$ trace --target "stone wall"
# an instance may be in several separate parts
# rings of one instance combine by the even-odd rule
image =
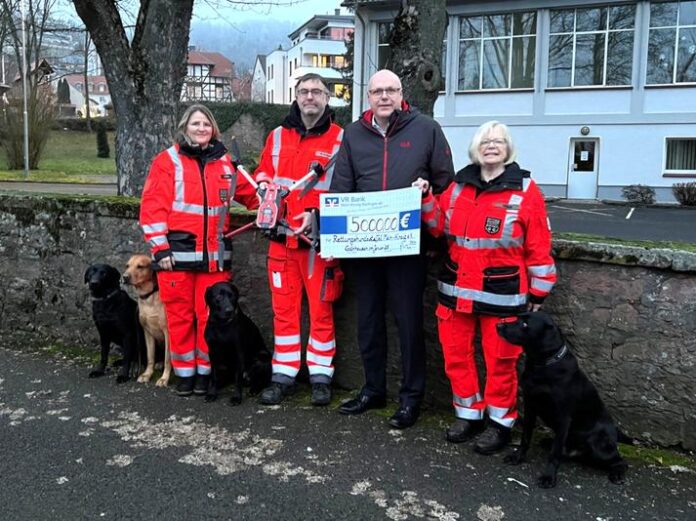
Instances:
[[[613,415],[627,434],[662,445],[696,449],[696,254],[555,240],[553,245],[561,280],[544,307],[555,316],[585,371],[598,387]],[[131,254],[147,250],[137,227],[137,201],[126,198],[83,198],[77,197],[0,195],[0,345],[17,347],[59,345],[97,349],[98,339],[91,320],[91,303],[83,281],[83,272],[90,263],[107,262],[121,269]],[[261,328],[269,345],[273,345],[270,300],[265,270],[266,240],[253,232],[235,238],[235,280],[243,296],[244,307]],[[355,338],[355,297],[349,282],[342,298],[336,305],[337,338],[336,383],[343,388],[358,389],[364,380]],[[432,267],[425,302],[429,373],[427,403],[432,408],[448,409],[451,393],[444,373],[434,317],[436,267]],[[400,370],[397,344],[392,341],[389,369],[390,394],[397,395]],[[249,220],[249,215],[241,213],[234,217],[240,223]],[[396,339],[392,323],[389,338]]]

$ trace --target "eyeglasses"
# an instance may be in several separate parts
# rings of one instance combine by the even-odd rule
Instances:
[[[373,89],[368,91],[369,94],[376,97],[382,97],[385,93],[389,97],[393,97],[397,95],[401,90],[401,88],[397,88],[389,87],[390,88],[385,88]]]
[[[497,147],[501,147],[507,144],[506,140],[502,139],[485,139],[480,142],[480,146],[483,147],[487,147],[492,144],[493,145]]]
[[[301,97],[306,97],[311,93],[313,97],[318,97],[324,94],[328,94],[327,92],[321,89],[307,89],[303,88],[301,89],[297,89],[297,95]]]

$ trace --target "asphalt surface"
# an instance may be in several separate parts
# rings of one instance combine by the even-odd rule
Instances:
[[[634,207],[618,204],[589,203],[565,200],[547,202],[547,210],[553,231],[589,234],[620,239],[670,241],[696,243],[696,208],[656,206],[650,207]]]
[[[44,183],[32,182],[10,181],[0,181],[0,191],[11,192],[55,193],[60,194],[89,195],[117,195],[117,185],[105,183]]]
[[[553,231],[579,233],[628,240],[652,240],[696,243],[696,208],[672,207],[632,207],[627,205],[565,200],[547,201],[547,210]],[[0,182],[0,191],[11,192],[31,192],[98,195],[117,195],[117,188],[115,184],[85,184]]]
[[[546,450],[534,446],[528,463],[513,468],[502,463],[502,455],[487,457],[472,453],[470,444],[452,445],[442,439],[443,420],[426,411],[417,426],[402,432],[388,429],[385,414],[372,411],[355,418],[337,414],[338,398],[327,408],[311,408],[306,394],[293,397],[280,406],[264,407],[248,397],[239,408],[228,405],[225,391],[217,403],[208,404],[197,397],[180,398],[169,389],[156,389],[153,384],[116,384],[114,373],[100,379],[87,379],[88,369],[44,353],[27,354],[0,348],[0,446],[3,452],[0,461],[0,517],[3,521],[100,519],[109,520],[305,520],[480,520],[484,521],[545,520],[692,520],[696,518],[696,473],[681,467],[665,468],[632,461],[625,485],[612,485],[601,472],[568,462],[561,467],[557,489],[543,490],[534,485]]]

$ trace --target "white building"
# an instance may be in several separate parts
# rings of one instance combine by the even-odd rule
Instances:
[[[187,57],[187,71],[182,88],[181,101],[222,102],[229,102],[234,101],[232,89],[232,83],[235,76],[235,64],[219,52],[197,50],[195,46],[190,46]]]
[[[257,55],[253,71],[252,79],[251,100],[253,102],[262,102],[266,101],[266,55]]]
[[[106,115],[108,111],[106,107],[111,104],[111,98],[107,81],[105,76],[87,76],[87,89],[89,93],[90,105],[90,115],[93,117]],[[70,98],[70,104],[75,107],[75,114],[79,117],[86,117],[87,106],[85,94],[85,76],[81,74],[66,75],[65,78],[69,86]]]
[[[346,50],[345,42],[353,30],[353,17],[341,15],[337,9],[335,15],[316,15],[288,35],[292,43],[286,51],[280,47],[265,56],[265,101],[269,103],[290,104],[295,98],[293,89],[298,78],[307,73],[315,73],[321,75],[329,84],[331,91],[330,106],[343,106],[347,104],[345,97],[346,83],[339,69],[345,66],[344,57]],[[262,76],[255,73],[252,92],[256,91]],[[261,63],[257,57],[256,67]]]
[[[581,0],[448,0],[444,58],[445,86],[435,105],[435,115],[451,143],[456,169],[468,164],[467,146],[477,126],[493,118],[509,124],[519,150],[519,163],[530,170],[546,195],[580,199],[622,199],[621,188],[635,183],[654,187],[659,201],[674,201],[670,188],[675,182],[696,181],[696,1]],[[389,50],[386,35],[399,6],[399,1],[358,0],[356,13],[353,108],[355,119],[367,105],[366,80],[384,63]]]

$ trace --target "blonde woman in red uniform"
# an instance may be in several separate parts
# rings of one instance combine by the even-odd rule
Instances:
[[[515,161],[515,149],[507,126],[492,120],[478,129],[468,150],[472,163],[457,173],[454,182],[436,199],[428,190],[427,183],[420,180],[416,182],[426,194],[423,203],[423,221],[433,235],[446,237],[449,245],[448,258],[439,277],[437,314],[440,340],[443,349],[446,372],[451,382],[456,420],[446,431],[446,439],[457,444],[479,435],[474,448],[478,453],[491,454],[504,448],[510,440],[510,431],[517,417],[517,363],[522,348],[505,341],[496,331],[497,324],[528,309],[537,310],[556,282],[555,264],[551,255],[551,237],[543,195],[526,170],[521,169]],[[474,355],[474,338],[477,327],[481,329],[481,340],[486,367],[486,385],[481,393]]]
[[[179,379],[175,392],[182,396],[206,393],[211,369],[204,332],[207,321],[207,310],[204,296],[206,289],[217,282],[230,280],[231,274],[231,243],[223,237],[229,226],[229,206],[232,198],[251,209],[259,206],[255,188],[242,176],[238,176],[225,147],[219,140],[219,128],[210,110],[202,105],[192,105],[184,113],[178,126],[174,145],[159,154],[154,160],[145,184],[141,200],[140,223],[154,258],[162,270],[158,274],[160,296],[165,306],[170,339],[172,368]]]

